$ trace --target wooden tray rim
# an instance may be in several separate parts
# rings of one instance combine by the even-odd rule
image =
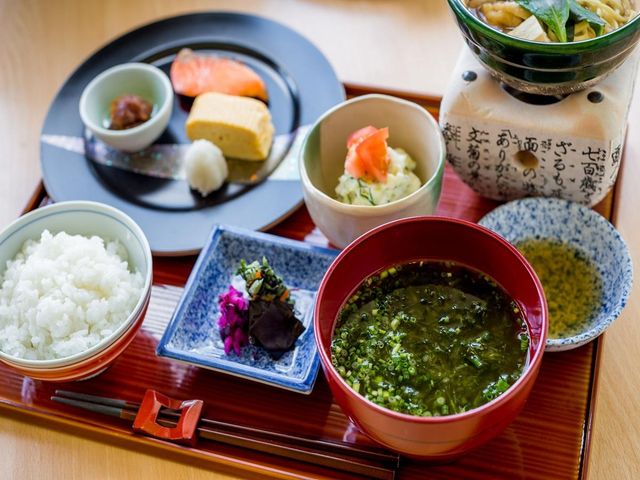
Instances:
[[[302,479],[306,477],[245,459],[220,455],[195,448],[190,448],[150,437],[138,435],[133,432],[126,434],[120,431],[88,422],[81,422],[57,412],[46,413],[24,405],[19,405],[0,397],[0,412],[13,414],[17,420],[21,417],[36,418],[43,421],[44,428],[53,428],[50,424],[71,426],[81,432],[111,439],[120,444],[135,444],[139,452],[147,454],[143,449],[153,450],[158,449],[171,454],[173,460],[186,464],[188,459],[195,459],[203,461],[203,466],[213,470],[220,466],[280,479]],[[604,336],[599,336],[594,342],[590,372],[590,378],[582,440],[580,448],[580,457],[578,478],[582,479],[587,478],[594,415],[595,415],[599,373]],[[432,113],[437,115],[442,97],[432,95],[360,84],[344,83],[345,90],[348,97],[370,94],[381,94],[399,97],[419,104]],[[40,180],[22,212],[24,214],[37,208],[47,195],[43,182]],[[618,213],[620,178],[624,171],[624,158],[618,179],[612,191],[611,222],[615,227]]]

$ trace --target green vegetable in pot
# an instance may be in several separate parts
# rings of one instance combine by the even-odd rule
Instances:
[[[563,42],[567,42],[567,33],[566,26],[570,13],[570,9],[569,0],[517,0],[515,1],[548,27],[549,30],[554,34],[558,41]]]
[[[632,21],[639,14],[635,9],[638,1],[630,0],[460,0],[482,21],[503,33],[519,38],[536,42],[573,42],[594,39],[620,28]]]
[[[594,31],[597,36],[603,35],[606,24],[603,19],[591,11],[583,7],[575,0],[570,0],[569,3],[570,11],[570,15],[576,24],[583,21],[587,21]]]

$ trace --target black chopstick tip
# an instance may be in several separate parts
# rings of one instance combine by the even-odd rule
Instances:
[[[70,400],[66,398],[53,395],[50,399],[55,402],[58,403],[70,406],[76,407],[76,405]]]
[[[296,438],[303,441],[301,445],[295,445],[296,437],[278,433],[270,439],[266,431],[253,431],[257,436],[248,433],[249,428],[242,427],[240,432],[227,431],[215,428],[216,421],[202,419],[198,431],[201,437],[223,443],[269,453],[287,458],[360,475],[367,478],[374,478],[382,480],[393,480],[399,463],[399,455],[391,453],[367,451],[366,447],[345,451],[344,445],[320,440]],[[103,414],[129,420],[133,420],[140,405],[122,400],[63,390],[55,390],[55,395],[50,397],[52,401],[96,413]],[[165,409],[164,414],[171,414],[169,418],[157,418],[160,425],[173,427],[176,423],[177,414]],[[260,438],[263,434],[267,438]]]

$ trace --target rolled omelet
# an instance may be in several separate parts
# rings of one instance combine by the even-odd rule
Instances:
[[[186,123],[186,133],[191,140],[206,139],[218,146],[226,157],[257,161],[265,160],[268,155],[273,138],[274,130],[269,110],[264,103],[255,99],[216,93],[205,93],[196,97]]]

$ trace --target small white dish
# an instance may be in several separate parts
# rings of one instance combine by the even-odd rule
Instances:
[[[570,337],[560,338],[547,338],[545,350],[549,352],[569,350],[579,347],[591,341],[603,333],[620,314],[625,306],[631,290],[633,279],[633,270],[632,261],[626,244],[614,226],[602,216],[594,211],[577,203],[559,199],[538,197],[512,201],[497,208],[482,218],[479,224],[496,232],[514,245],[530,238],[554,240],[565,243],[576,249],[595,265],[602,281],[603,289],[600,306],[594,313],[583,331]]]
[[[94,78],[84,89],[79,102],[79,112],[83,123],[97,138],[112,147],[123,151],[132,152],[141,150],[152,144],[165,130],[171,117],[174,99],[174,95],[171,83],[166,74],[156,67],[142,63],[126,63],[109,68]],[[110,104],[117,97],[124,94],[135,94],[154,104],[153,112],[149,120],[133,128],[122,130],[113,130],[108,128]]]

